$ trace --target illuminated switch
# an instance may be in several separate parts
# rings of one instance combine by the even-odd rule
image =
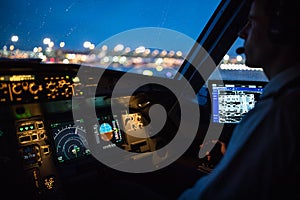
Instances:
[[[45,146],[41,146],[41,149],[44,154],[44,155],[48,155],[50,152],[49,145],[43,145]]]
[[[54,188],[55,184],[55,178],[53,176],[49,176],[49,177],[44,178],[44,185],[48,190],[52,190]]]

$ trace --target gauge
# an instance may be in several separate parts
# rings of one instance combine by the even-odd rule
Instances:
[[[51,126],[53,130],[54,136],[55,145],[57,158],[59,162],[63,162],[79,158],[84,157],[90,154],[90,151],[86,148],[87,144],[86,140],[84,137],[86,133],[85,129],[83,127],[75,126],[72,122],[70,123],[60,123],[52,124]]]

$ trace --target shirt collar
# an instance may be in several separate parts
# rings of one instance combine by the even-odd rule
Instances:
[[[273,96],[275,94],[286,85],[290,82],[298,78],[300,78],[300,66],[296,66],[289,68],[276,75],[265,87],[263,92],[261,96],[261,98],[265,98],[269,96]]]

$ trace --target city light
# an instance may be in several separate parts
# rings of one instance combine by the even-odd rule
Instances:
[[[92,43],[89,47],[90,51],[91,50],[95,49],[95,45],[93,44]]]
[[[11,38],[12,43],[13,42],[17,42],[19,38],[17,37],[19,36],[13,35]]]
[[[118,68],[121,70],[126,70],[131,69],[148,76],[158,75],[170,78],[174,76],[178,69],[182,64],[184,59],[185,53],[179,50],[172,50],[148,48],[142,45],[135,48],[130,47],[120,43],[109,47],[105,43],[104,45],[95,47],[93,43],[87,40],[83,44],[84,48],[91,51],[71,51],[67,49],[62,49],[66,44],[63,40],[58,43],[58,49],[55,49],[54,42],[49,37],[45,37],[42,42],[47,47],[36,46],[30,51],[24,51],[16,48],[15,42],[17,42],[19,38],[15,34],[11,39],[12,44],[3,47],[0,53],[4,56],[10,58],[28,58],[33,57],[42,59],[42,62],[54,62],[67,64],[74,63],[79,64],[84,63],[99,67],[105,67],[111,64],[114,68]],[[243,63],[244,58],[241,56],[230,57],[227,53],[223,58],[221,64],[229,65],[235,69]]]
[[[90,48],[91,44],[91,42],[87,41],[86,41],[83,43],[83,47],[86,48]]]
[[[48,44],[49,47],[52,48],[54,47],[54,42],[52,41],[51,40]]]
[[[138,53],[143,53],[145,51],[145,47],[144,46],[140,46],[135,49],[135,53],[140,54]]]
[[[238,54],[236,58],[238,62],[241,62],[243,60],[242,56],[239,55]]]
[[[230,58],[228,54],[227,54],[222,58],[226,61],[228,61]]]
[[[43,44],[47,45],[51,42],[50,38],[44,38],[43,40]]]
[[[117,44],[114,48],[115,53],[116,52],[121,51],[124,49],[124,45],[122,44]]]
[[[65,42],[60,42],[60,46],[62,49],[65,45]]]

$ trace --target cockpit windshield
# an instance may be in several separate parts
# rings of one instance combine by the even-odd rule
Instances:
[[[13,0],[3,2],[1,8],[2,18],[0,27],[0,59],[38,59],[46,63],[71,63],[109,68],[121,71],[128,71],[146,75],[173,78],[192,46],[221,0],[192,0],[186,1],[178,0],[174,1],[168,0],[164,1],[154,0],[150,2],[136,0],[128,1],[88,0],[90,1],[76,0],[57,1],[53,0],[48,1],[26,0],[19,1]]]

